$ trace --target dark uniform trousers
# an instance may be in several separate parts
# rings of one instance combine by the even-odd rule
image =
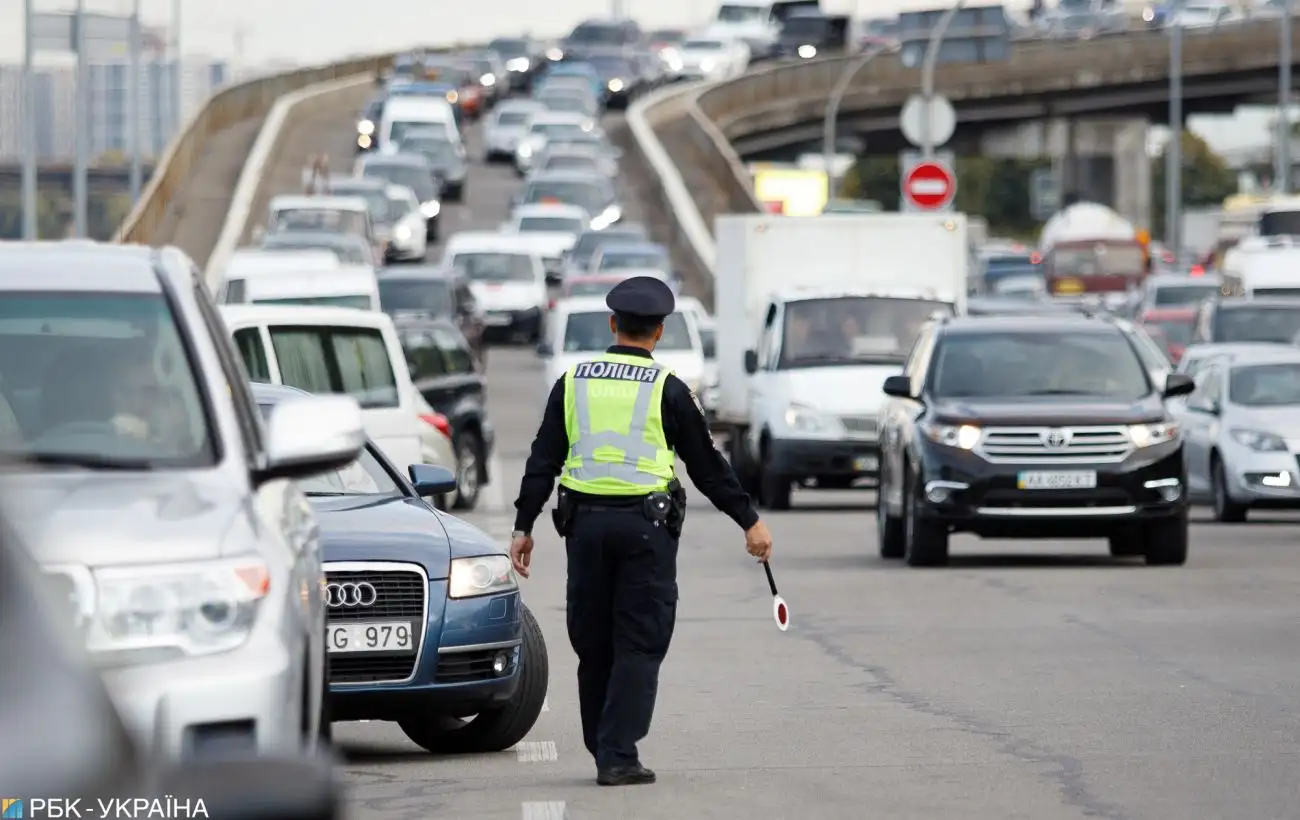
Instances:
[[[673,634],[678,594],[676,579],[677,539],[645,516],[642,503],[624,507],[580,504],[575,512],[573,528],[566,541],[567,561],[567,625],[570,642],[579,659],[578,680],[581,719],[585,744],[600,769],[639,763],[636,744],[648,734],[656,698],[659,673]]]

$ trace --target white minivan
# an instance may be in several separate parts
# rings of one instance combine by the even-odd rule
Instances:
[[[572,366],[600,355],[614,342],[609,326],[610,311],[603,297],[577,297],[558,301],[551,314],[546,338],[538,347],[538,353],[546,362],[543,395],[548,395],[551,386]],[[693,305],[679,303],[674,312],[665,318],[663,335],[656,345],[653,355],[655,361],[668,367],[699,396],[707,387],[706,365],[699,323],[699,314]]]
[[[400,142],[407,132],[418,129],[441,128],[447,135],[447,140],[457,145],[462,145],[462,139],[452,106],[447,100],[441,98],[417,96],[405,97],[398,96],[387,99],[380,122],[380,146],[386,146]]]
[[[371,266],[341,265],[331,252],[265,253],[260,257],[235,255],[227,268],[216,296],[218,304],[282,304],[344,307],[370,311],[380,310],[379,292],[376,274]]]
[[[463,232],[452,235],[444,252],[443,264],[462,272],[479,307],[483,312],[487,332],[494,337],[523,337],[535,343],[540,340],[549,302],[548,275],[543,257],[537,245],[525,237],[510,234],[486,232]]]
[[[421,408],[393,322],[386,314],[342,308],[254,305],[222,305],[220,310],[252,381],[293,386],[312,393],[350,395],[360,403],[366,433],[399,468],[422,462],[423,451],[419,416]]]

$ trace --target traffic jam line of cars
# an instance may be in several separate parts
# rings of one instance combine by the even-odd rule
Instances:
[[[615,183],[619,156],[601,129],[601,115],[651,82],[641,61],[660,58],[620,48],[596,50],[591,62],[547,59],[523,41],[501,41],[501,53],[413,55],[398,61],[359,123],[354,173],[309,180],[308,190],[273,196],[251,246],[234,251],[212,294],[195,266],[180,250],[73,242],[0,245],[0,430],[19,469],[5,480],[17,534],[30,548],[97,664],[126,724],[146,749],[169,759],[231,753],[292,754],[328,743],[333,721],[390,720],[421,747],[437,753],[498,751],[520,743],[546,706],[548,650],[500,541],[444,510],[473,510],[487,481],[495,437],[485,402],[484,369],[491,342],[525,341],[555,364],[595,348],[594,305],[622,277],[650,274],[677,283],[665,250],[624,218]],[[445,209],[463,200],[471,180],[465,128],[482,119],[485,145],[522,174],[516,207],[500,230],[440,234]],[[704,391],[711,319],[699,303],[684,299],[666,341],[682,376]]]

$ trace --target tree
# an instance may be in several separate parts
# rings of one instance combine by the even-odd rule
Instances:
[[[1181,135],[1182,164],[1181,173],[1182,207],[1212,206],[1220,204],[1224,199],[1237,191],[1237,175],[1199,136],[1184,130]],[[1166,212],[1165,193],[1165,156],[1164,152],[1152,160],[1153,212],[1154,234],[1162,238]]]

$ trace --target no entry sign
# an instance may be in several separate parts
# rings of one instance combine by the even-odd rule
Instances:
[[[956,178],[950,166],[940,161],[923,160],[905,167],[902,183],[902,195],[906,206],[911,210],[930,211],[944,210],[952,203],[957,189]]]

